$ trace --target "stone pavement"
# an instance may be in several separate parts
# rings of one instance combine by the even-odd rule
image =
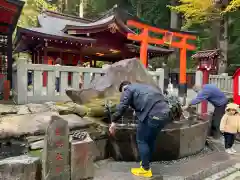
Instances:
[[[197,180],[197,179],[201,180],[209,176],[214,173],[221,171],[232,165],[234,161],[230,160],[229,156],[222,152],[210,154],[202,158],[196,159],[191,159],[185,163],[177,163],[172,165],[156,164],[158,163],[152,165],[152,169],[154,176],[152,179],[157,180],[163,179],[164,180],[184,179],[193,180]],[[110,179],[119,180],[133,180],[137,177],[133,177],[130,173],[130,169],[133,167],[138,167],[139,165],[138,163],[128,162],[110,162],[101,165],[97,168],[96,175],[94,180],[106,180]]]
[[[238,163],[240,163],[240,144],[238,142],[235,146],[235,149],[239,152],[235,155],[229,155],[224,152],[223,143],[222,145],[220,140],[218,143],[215,147],[216,147],[217,151],[213,152],[209,152],[209,153],[203,156],[194,158],[190,158],[185,161],[169,164],[160,163],[156,162],[152,164],[152,169],[154,176],[151,180],[180,180],[184,179],[191,180],[202,180],[209,177],[212,179],[211,176],[227,169],[234,166]],[[135,162],[116,162],[109,160],[104,160],[106,161],[101,161],[96,164],[96,171],[94,180],[108,180],[112,179],[117,180],[137,180],[142,178],[135,177],[131,175],[130,170],[133,167],[137,167],[140,165]],[[228,175],[233,174],[231,173],[236,173],[238,169],[235,168],[235,171],[229,171]],[[230,180],[229,178],[225,180]]]

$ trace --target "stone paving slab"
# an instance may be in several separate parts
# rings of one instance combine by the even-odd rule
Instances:
[[[233,180],[234,178],[239,176],[240,178],[240,173],[239,169],[240,165],[239,167],[240,164],[235,164],[235,165],[228,168],[224,170],[209,177],[204,179],[205,180],[231,180],[229,179]]]
[[[200,180],[212,175],[213,174],[221,171],[231,166],[236,163],[235,161],[230,158],[230,156],[223,152],[217,152],[205,156],[201,158],[194,159],[190,159],[187,163],[178,163],[171,165],[167,165],[161,164],[156,163],[152,164],[152,169],[154,176],[156,180],[160,179],[167,180],[181,179],[194,180],[198,179]],[[118,180],[134,180],[135,177],[131,176],[130,169],[133,167],[137,167],[140,165],[135,162],[115,162],[111,161],[104,164],[99,165],[96,169],[96,174],[94,180],[113,180],[111,179]]]
[[[92,180],[146,180],[146,178],[143,178],[134,176],[130,174],[130,171],[129,173],[117,172],[109,172],[106,174],[97,174],[99,175]],[[147,178],[149,180],[163,180],[163,177],[159,175],[151,178]]]
[[[222,179],[220,180],[240,180],[240,171],[238,171],[234,173],[229,176]]]

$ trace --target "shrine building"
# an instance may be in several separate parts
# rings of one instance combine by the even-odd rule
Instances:
[[[11,81],[12,69],[12,36],[18,21],[22,9],[24,5],[24,2],[19,0],[1,0],[0,3],[0,80],[1,84],[6,78],[10,81]],[[2,88],[3,87],[0,87],[0,92]]]
[[[24,28],[18,27],[16,37],[14,43],[14,53],[27,52],[32,55],[32,63],[37,64],[54,64],[57,58],[61,59],[61,65],[75,66],[79,63],[89,62],[91,67],[95,67],[97,61],[103,61],[113,63],[120,60],[128,58],[139,57],[140,43],[128,39],[126,34],[134,32],[126,24],[127,20],[134,19],[137,18],[117,7],[115,7],[107,12],[100,18],[96,20],[91,20],[72,16],[55,12],[47,11],[42,12],[38,17],[38,21],[39,27],[29,28]],[[149,58],[161,56],[167,56],[169,55],[174,51],[169,49],[158,46],[154,46],[148,45],[148,56]]]

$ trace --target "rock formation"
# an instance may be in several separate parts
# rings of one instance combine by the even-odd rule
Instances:
[[[115,63],[103,70],[105,74],[102,76],[95,78],[91,83],[89,88],[88,89],[76,90],[66,90],[66,93],[69,97],[71,99],[75,102],[79,104],[84,104],[90,101],[91,99],[96,98],[100,98],[104,97],[115,96],[118,91],[119,86],[122,81],[127,80],[131,82],[135,82],[148,84],[152,85],[156,87],[160,90],[158,86],[152,77],[141,63],[138,58],[134,58],[132,59],[128,59],[120,61]]]

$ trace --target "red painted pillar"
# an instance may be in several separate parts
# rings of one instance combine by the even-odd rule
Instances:
[[[208,84],[209,78],[209,74],[208,70],[204,69],[206,70],[203,70],[203,83],[201,84],[205,85],[203,84]],[[208,104],[207,101],[203,101],[201,104],[201,108],[202,114],[208,113],[207,112],[208,107],[207,109]]]
[[[148,29],[146,28],[144,28],[142,33],[143,37],[143,39],[141,43],[140,54],[140,59],[145,67],[147,68],[148,67],[147,60],[148,56],[147,58],[148,44]]]
[[[236,69],[238,70],[234,73],[233,78],[233,97],[234,103],[238,104],[239,106],[240,104],[240,92],[239,94],[240,90],[239,88],[240,86],[240,69]]]
[[[10,81],[9,80],[5,80],[4,83],[3,95],[3,99],[6,101],[9,100],[10,94]]]

